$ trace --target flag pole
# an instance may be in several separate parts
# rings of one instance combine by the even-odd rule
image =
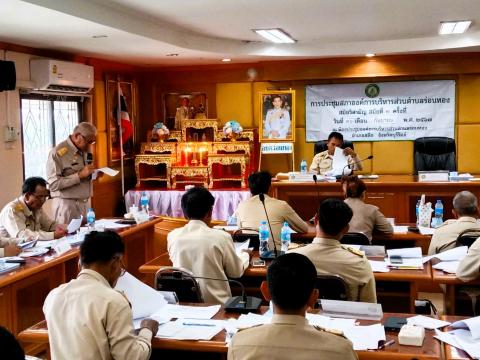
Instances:
[[[124,199],[125,195],[125,191],[124,170],[124,155],[122,139],[122,133],[123,131],[121,121],[121,94],[120,79],[118,75],[117,77],[117,95],[118,93],[117,100],[117,121],[119,128],[119,141],[121,160],[121,186],[122,196]]]

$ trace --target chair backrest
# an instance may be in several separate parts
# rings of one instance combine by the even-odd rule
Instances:
[[[321,140],[323,141],[319,141],[314,144],[314,155],[316,155],[316,154],[324,151],[327,150],[327,146],[328,140]],[[344,140],[343,143],[342,148],[345,148],[350,147],[353,151],[354,147],[353,142],[346,140]]]
[[[343,244],[364,245],[370,245],[370,242],[366,235],[362,233],[356,232],[349,232],[344,235],[340,241]]]
[[[456,153],[455,140],[447,137],[424,137],[418,138],[414,141],[414,152],[415,174],[419,171],[428,171],[441,170],[456,171]]]
[[[346,301],[347,299],[347,285],[345,281],[341,276],[332,274],[318,274],[315,288],[316,287],[319,291],[319,299],[339,300]]]
[[[240,229],[236,231],[235,231],[232,236],[234,242],[244,242],[248,239],[250,239],[250,242],[249,247],[253,248],[254,250],[258,251],[259,247],[259,237],[258,230],[254,229]],[[247,232],[244,231],[249,231]]]
[[[199,285],[193,274],[185,269],[173,267],[162,267],[157,272],[155,276],[155,282],[154,286],[156,290],[163,291],[171,291],[175,292],[179,301],[182,302],[203,303],[203,299]]]
[[[480,236],[480,230],[476,229],[468,229],[463,231],[462,231],[457,238],[456,243],[456,247],[462,246],[466,246],[469,248]]]

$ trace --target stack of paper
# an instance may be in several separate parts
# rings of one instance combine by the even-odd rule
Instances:
[[[1,265],[0,270],[0,274],[3,273],[9,272],[21,266],[20,265],[19,263],[5,263]]]
[[[394,233],[397,234],[404,234],[408,233],[408,226],[404,226],[394,225],[393,228]]]
[[[239,257],[244,250],[248,250],[250,245],[250,239],[245,240],[247,241],[241,242],[234,242],[235,252]]]
[[[407,323],[410,325],[420,326],[425,328],[428,329],[435,329],[447,326],[451,324],[450,322],[439,320],[434,318],[421,315],[417,315],[409,318],[407,318]]]
[[[209,340],[212,338],[218,333],[224,329],[224,320],[210,320],[188,319],[178,319],[178,320],[161,325],[159,327],[156,337],[180,340]]]
[[[373,272],[389,272],[390,270],[388,267],[386,262],[384,261],[379,261],[369,260],[369,262],[371,266]]]
[[[368,326],[353,326],[349,328],[344,329],[344,335],[353,343],[353,347],[355,351],[362,350],[377,349],[379,341],[386,340],[385,330],[383,325],[379,324],[375,324]]]
[[[435,230],[434,228],[419,226],[418,227],[420,234],[425,235],[433,235],[433,234]]]
[[[471,357],[476,359],[480,358],[480,317],[477,317],[456,322],[451,325],[456,330],[444,333],[436,330],[436,338],[453,346],[463,350],[468,353]]]
[[[413,247],[415,248],[391,249],[387,250],[388,257],[386,261],[387,265],[394,268],[403,269],[423,269],[422,255],[420,247]],[[391,256],[400,257],[402,262],[398,263],[392,263]]]
[[[441,262],[436,264],[431,267],[438,270],[441,270],[447,273],[455,274],[459,265],[459,261],[449,261],[447,262]]]
[[[424,257],[423,256],[423,261],[424,263],[432,259],[432,258],[436,258],[442,261],[459,261],[463,259],[467,254],[468,250],[468,246],[460,246],[440,253]]]

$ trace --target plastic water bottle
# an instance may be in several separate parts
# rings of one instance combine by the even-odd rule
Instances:
[[[420,198],[417,202],[416,207],[416,224],[418,227],[419,223],[419,209],[421,202]]]
[[[435,205],[435,212],[434,210],[435,216],[435,227],[436,227],[440,226],[443,222],[443,205],[441,201],[442,200],[437,200],[436,204]]]
[[[291,230],[289,226],[288,222],[284,222],[284,223],[281,229],[281,235],[280,233],[281,243],[281,252],[284,253],[287,251],[291,240]]]
[[[145,191],[143,191],[141,197],[140,201],[140,205],[141,209],[146,211],[148,214],[149,206],[149,198]]]
[[[261,221],[261,223],[259,229],[259,251],[261,256],[264,255],[268,254],[269,250],[268,244],[269,238],[270,232],[269,234],[269,229],[267,223],[267,221]]]
[[[233,213],[232,215],[228,217],[227,222],[227,226],[236,226],[237,224],[237,219],[235,215]]]
[[[95,225],[95,213],[93,209],[94,208],[89,208],[87,212],[87,224],[89,228],[93,229]]]
[[[306,160],[302,160],[300,166],[300,171],[302,174],[306,174],[307,172],[307,164]]]

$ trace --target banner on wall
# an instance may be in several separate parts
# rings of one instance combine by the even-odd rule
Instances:
[[[346,140],[357,141],[413,140],[419,137],[428,136],[443,136],[454,138],[455,114],[455,80],[439,80],[437,81],[421,81],[318,85],[306,85],[306,142],[312,142],[327,139],[330,132],[335,131],[342,133]]]

